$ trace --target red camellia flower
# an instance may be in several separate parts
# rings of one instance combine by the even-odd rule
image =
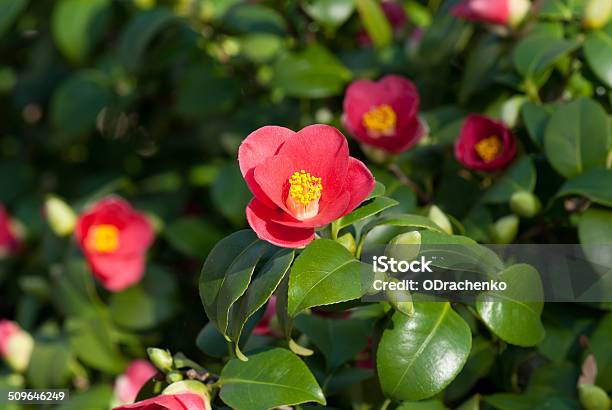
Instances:
[[[9,215],[4,205],[0,203],[0,259],[1,259],[14,254],[19,250],[21,242]]]
[[[528,12],[530,5],[529,0],[464,0],[452,9],[453,15],[467,20],[486,23],[490,24],[516,26],[521,22]]]
[[[146,360],[138,359],[131,362],[125,372],[116,379],[114,386],[114,391],[115,399],[118,404],[124,404],[133,403],[143,385],[157,373],[155,367]]]
[[[455,144],[455,156],[459,162],[468,168],[483,171],[492,171],[505,168],[513,159],[516,154],[516,138],[508,128],[503,123],[495,121],[485,116],[479,115],[469,115],[465,121],[458,139]]]
[[[362,162],[349,156],[347,140],[336,128],[325,125],[311,125],[297,132],[282,127],[266,126],[251,133],[240,146],[238,156],[241,172],[255,198],[248,204],[246,212],[248,223],[260,238],[278,246],[292,248],[304,246],[314,239],[315,227],[323,226],[351,212],[370,194],[375,184],[373,176]]]
[[[406,13],[402,5],[394,0],[383,0],[381,3],[381,7],[394,33],[398,33],[402,31],[408,21]],[[372,45],[372,41],[369,36],[366,30],[360,30],[357,36],[359,44],[365,47],[368,47]]]
[[[106,288],[111,291],[120,291],[140,281],[144,273],[146,252],[153,240],[154,236],[152,227],[145,215],[134,210],[129,203],[118,197],[110,197],[100,201],[79,217],[75,232],[77,240],[89,263],[95,275]]]
[[[343,125],[355,139],[365,144],[393,153],[401,153],[415,144],[424,134],[424,128],[418,117],[420,100],[417,90],[411,81],[396,75],[387,75],[377,82],[366,80],[359,80],[352,83],[347,89],[343,104],[344,111],[343,120]]]
[[[131,409],[138,410],[210,410],[211,408],[210,403],[206,402],[201,396],[191,393],[183,393],[185,394],[167,395],[163,394],[155,397],[132,404],[124,405],[114,408],[114,410],[127,410]]]

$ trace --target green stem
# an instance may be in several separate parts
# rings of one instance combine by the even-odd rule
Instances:
[[[383,403],[380,408],[380,410],[386,410],[389,406],[391,404],[391,400],[390,399],[386,399]]]

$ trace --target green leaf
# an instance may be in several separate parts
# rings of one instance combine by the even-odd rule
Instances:
[[[213,247],[221,238],[221,231],[203,219],[191,217],[187,217],[176,220],[164,228],[164,236],[175,249],[184,254],[194,258],[203,259]]]
[[[539,13],[540,16],[549,19],[567,20],[571,20],[573,16],[572,10],[565,0],[544,0],[540,6]]]
[[[293,250],[280,249],[266,261],[265,265],[258,270],[257,274],[250,284],[247,290],[232,307],[230,313],[230,318],[228,335],[235,342],[239,341],[245,324],[250,317],[261,308],[272,295],[282,280],[291,265],[295,254]]]
[[[241,53],[247,58],[256,63],[264,63],[271,60],[280,52],[284,45],[283,38],[277,35],[264,33],[253,33],[240,37],[241,47]]]
[[[608,391],[612,389],[612,351],[610,348],[610,340],[612,340],[612,313],[610,313],[601,320],[589,340],[589,344],[595,357],[597,364],[597,377],[596,382],[599,386]]]
[[[252,195],[245,183],[237,164],[231,163],[221,168],[218,176],[211,188],[211,198],[218,211],[228,219],[236,226],[244,226],[245,222],[245,210],[247,205],[252,198]]]
[[[308,314],[304,314],[296,317],[295,322],[295,327],[307,336],[325,356],[328,369],[332,370],[337,368],[346,362],[353,359],[366,348],[371,330],[371,326],[368,322],[358,319],[336,319]]]
[[[524,78],[535,79],[543,74],[562,58],[578,48],[581,45],[579,39],[568,40],[547,34],[542,34],[538,35],[531,35],[520,42],[515,49],[513,55],[513,62],[516,69]]]
[[[51,122],[59,134],[52,142],[56,146],[93,131],[100,111],[112,102],[113,94],[109,87],[108,79],[102,73],[91,70],[77,72],[62,83],[55,92],[51,101]]]
[[[583,47],[586,60],[593,71],[602,82],[608,87],[612,88],[612,21],[608,25],[601,30],[591,32],[587,37]]]
[[[589,209],[581,215],[578,221],[578,235],[584,251],[589,261],[604,267],[608,267],[612,266],[612,254],[607,247],[600,246],[603,244],[612,244],[612,211],[600,209]],[[599,282],[594,285],[600,288],[600,294],[603,282]],[[604,281],[610,276],[606,275]]]
[[[209,254],[202,268],[199,284],[200,296],[209,319],[219,330],[222,334],[226,335],[231,307],[246,291],[256,267],[266,251],[273,249],[272,245],[258,239],[254,232],[250,230],[243,230],[235,233],[218,242]]]
[[[11,26],[17,18],[25,9],[28,4],[28,0],[0,0],[0,36],[1,38],[4,34]]]
[[[483,378],[490,370],[495,362],[496,356],[495,347],[486,339],[478,337],[474,339],[470,354],[466,364],[457,377],[445,390],[445,395],[446,399],[453,402],[459,399],[469,392],[479,379]]]
[[[163,30],[171,24],[176,21],[176,16],[168,10],[160,7],[137,14],[130,22],[122,34],[118,51],[120,60],[125,68],[130,71],[137,71],[142,65],[146,50],[153,39]]]
[[[411,317],[398,313],[393,314],[391,326],[384,330],[377,350],[377,367],[381,386],[385,395],[393,399],[415,401],[425,399],[433,396],[445,388],[457,375],[467,360],[471,347],[471,332],[469,327],[461,317],[453,310],[448,302],[415,303],[415,314]]]
[[[364,228],[364,237],[370,231],[377,226],[386,225],[402,227],[411,227],[428,229],[443,233],[443,230],[430,219],[421,215],[405,214],[400,214],[398,215],[394,215],[386,216],[371,222]]]
[[[372,271],[370,266],[357,260],[341,245],[334,241],[326,239],[319,239],[310,243],[302,252],[296,260],[291,270],[289,279],[288,302],[288,315],[294,317],[303,310],[311,307],[332,304],[359,298],[364,295],[367,288],[361,284],[371,283]]]
[[[223,20],[223,25],[230,30],[245,33],[251,33],[255,32],[262,33],[267,33],[281,35],[285,35],[287,27],[282,15],[273,9],[262,5],[254,4],[238,4],[227,12]]]
[[[515,192],[523,191],[532,192],[536,184],[536,171],[530,156],[525,156],[510,167],[498,181],[488,190],[483,199],[488,203],[507,203]]]
[[[112,374],[119,374],[124,370],[127,365],[127,361],[121,353],[116,342],[116,332],[106,312],[95,312],[97,313],[75,318],[68,318],[65,324],[65,329],[69,336],[72,351],[77,355],[82,362],[91,367]]]
[[[610,129],[608,116],[603,108],[595,101],[588,99],[580,99],[561,106],[553,113],[546,130],[545,139],[545,152],[553,168],[562,175],[569,178],[577,175],[591,168],[599,166],[605,166],[609,151],[612,147],[612,133]]]
[[[325,399],[320,387],[306,365],[294,354],[284,349],[277,348],[261,353],[250,356],[248,363],[233,358],[223,369],[219,381],[221,386],[220,396],[223,401],[232,408],[238,410],[257,410],[274,408],[282,406],[289,406],[307,402],[315,402],[325,405]]]
[[[385,195],[386,189],[385,185],[382,183],[376,180],[376,184],[373,190],[368,196],[365,200],[368,200],[379,197]]]
[[[423,400],[425,401],[413,402],[405,402],[400,405],[396,410],[446,410],[448,409],[441,400],[437,400]]]
[[[572,195],[578,195],[583,196],[594,202],[605,206],[612,207],[612,181],[612,170],[603,168],[594,168],[578,175],[575,177],[566,181],[557,194],[557,197]]]
[[[539,147],[543,146],[546,128],[550,119],[551,115],[554,110],[552,106],[547,106],[537,105],[528,101],[522,105],[521,112],[523,120],[529,135],[534,143]]]
[[[367,32],[372,42],[376,48],[383,48],[389,45],[393,39],[393,32],[390,24],[379,2],[372,0],[355,0],[356,6],[359,14]]]
[[[113,293],[109,302],[111,314],[114,322],[120,326],[137,331],[152,328],[160,324],[175,315],[178,305],[178,297],[176,280],[171,274],[159,268],[150,267],[140,283],[121,292]]]
[[[56,410],[80,410],[84,409],[93,410],[106,410],[109,408],[109,404],[113,398],[113,389],[108,385],[98,385],[90,388],[86,391],[81,393],[72,394],[68,401],[58,406]]]
[[[69,348],[63,343],[59,341],[50,341],[36,340],[27,372],[27,378],[28,382],[33,388],[42,389],[56,388],[63,387],[70,377],[70,363],[73,358]]]
[[[481,39],[469,53],[465,66],[463,77],[460,83],[459,97],[461,101],[466,101],[474,94],[490,86],[495,80],[495,75],[499,69],[500,61],[500,56],[504,50],[498,36],[494,35],[489,35]]]
[[[491,331],[503,340],[511,344],[522,346],[533,346],[537,344],[544,338],[545,334],[541,319],[544,298],[542,286],[538,272],[530,265],[518,264],[509,267],[498,275],[498,281],[506,282],[507,286],[506,291],[490,291],[481,293],[478,297],[476,303],[477,310],[482,320]]]
[[[354,0],[304,0],[302,3],[302,7],[307,14],[318,23],[325,27],[334,29],[342,25],[353,13],[355,8],[355,4]]]
[[[274,66],[271,86],[278,88],[289,96],[305,98],[322,98],[341,94],[346,83],[351,80],[352,74],[337,58],[326,49],[319,45],[311,45],[302,52],[288,53],[280,57]]]
[[[377,214],[386,209],[396,206],[399,202],[388,197],[380,196],[356,209],[356,210],[334,222],[334,228],[338,231],[357,222]]]
[[[82,62],[88,56],[92,43],[92,35],[91,28],[96,17],[110,4],[110,0],[61,0],[56,3],[53,13],[52,20],[52,30],[55,41],[58,47],[67,58],[74,62]]]

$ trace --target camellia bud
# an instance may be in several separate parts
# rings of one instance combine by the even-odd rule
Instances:
[[[44,204],[46,217],[53,232],[60,236],[66,236],[71,234],[74,230],[77,219],[76,215],[70,206],[60,198],[54,195],[49,195]]]
[[[510,243],[515,239],[518,232],[519,222],[519,218],[515,215],[509,215],[500,219],[494,223],[493,228],[493,239],[495,243],[500,244],[506,244]]]
[[[398,260],[410,261],[416,257],[419,254],[421,242],[421,235],[419,231],[411,231],[396,236],[390,241],[385,250],[385,254],[390,257],[394,258]]]
[[[583,384],[578,387],[579,391],[579,398],[581,403],[585,410],[609,410],[612,405],[611,400],[603,389],[595,385],[589,384]]]
[[[410,316],[414,315],[414,307],[411,295],[409,291],[405,290],[392,290],[388,288],[385,291],[385,295],[388,301],[393,307],[396,310],[405,315]],[[394,281],[398,282],[397,279],[388,278],[387,281]]]
[[[205,405],[204,408],[209,409],[211,408],[210,401],[210,393],[207,387],[202,383],[198,381],[194,380],[183,380],[171,384],[165,388],[162,392],[163,395],[175,395],[189,393],[195,394],[199,396],[203,399]]]
[[[583,24],[586,29],[599,29],[606,25],[612,16],[612,0],[587,0],[584,11]]]
[[[518,191],[512,195],[510,202],[510,206],[513,212],[518,216],[526,218],[530,218],[538,214],[541,209],[541,203],[538,197],[531,193],[527,191]]]
[[[524,19],[527,15],[531,6],[530,0],[509,0],[509,25],[512,27],[516,27],[521,24]]]
[[[18,372],[24,372],[28,367],[34,345],[34,341],[31,335],[25,331],[16,323],[8,320],[2,320],[0,323],[0,355],[12,369]]]
[[[354,255],[356,250],[356,244],[354,236],[350,233],[346,233],[338,238],[337,242],[344,246],[350,253]]]
[[[428,217],[435,223],[445,232],[450,235],[452,235],[453,231],[451,223],[447,216],[442,211],[442,210],[435,205],[432,205],[429,210]]]
[[[169,351],[163,349],[155,348],[148,348],[147,353],[149,357],[151,362],[160,370],[166,373],[172,370],[173,366],[173,359]]]

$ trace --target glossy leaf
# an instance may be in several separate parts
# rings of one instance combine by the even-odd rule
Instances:
[[[609,347],[612,339],[612,314],[607,314],[597,327],[590,338],[590,345],[597,363],[597,377],[596,381],[598,385],[606,390],[612,389],[612,352]]]
[[[366,289],[362,284],[371,282],[372,271],[370,266],[357,260],[341,245],[334,241],[326,239],[317,239],[307,246],[296,260],[291,270],[289,281],[288,302],[288,315],[294,317],[302,311],[310,307],[333,304],[358,298],[365,294]]]
[[[519,191],[523,191],[532,192],[536,184],[536,170],[530,157],[525,156],[510,167],[503,175],[487,192],[484,197],[484,200],[489,203],[507,203],[511,198],[513,194]]]
[[[203,219],[191,217],[185,217],[177,220],[168,225],[164,230],[164,236],[175,249],[184,254],[191,257],[203,260],[216,243],[221,237],[220,230]]]
[[[580,44],[579,39],[568,40],[549,35],[531,35],[520,42],[515,49],[513,56],[513,63],[518,72],[525,78],[535,78],[541,75],[561,58],[578,48]]]
[[[234,342],[239,340],[247,320],[266,303],[281,282],[293,261],[295,251],[287,249],[282,249],[274,253],[258,271],[257,274],[251,282],[247,290],[231,308],[228,334]]]
[[[163,8],[157,8],[137,15],[129,24],[121,36],[121,40],[119,48],[119,59],[128,70],[133,71],[137,71],[142,65],[146,50],[153,39],[164,29],[174,22],[176,17],[169,11]]]
[[[284,349],[276,348],[268,351],[250,356],[249,361],[243,362],[237,359],[231,360],[222,370],[219,383],[222,387],[220,394],[221,399],[232,408],[238,410],[260,410],[293,405],[308,402],[317,402],[324,405],[325,399],[320,387],[306,365],[294,354]]]
[[[306,0],[301,4],[307,14],[324,27],[329,27],[334,29],[346,22],[353,12],[355,8],[355,4],[354,0]]]
[[[546,128],[550,119],[551,115],[554,110],[551,106],[546,105],[544,106],[535,104],[531,102],[527,102],[522,106],[521,111],[523,121],[532,140],[539,147],[543,146]]]
[[[415,303],[415,314],[411,317],[398,313],[393,314],[391,325],[384,330],[377,352],[377,367],[381,386],[385,395],[393,399],[414,401],[432,397],[446,387],[457,375],[467,360],[471,347],[471,332],[469,327],[447,302]]]
[[[481,293],[477,298],[476,307],[482,320],[490,330],[503,340],[511,344],[522,346],[532,346],[538,344],[544,337],[544,330],[541,320],[541,315],[543,307],[543,289],[538,272],[531,266],[524,264],[518,264],[509,267],[498,275],[497,280],[506,282],[507,286],[506,291],[490,291]],[[519,322],[522,326],[516,326]]]
[[[612,207],[612,170],[604,168],[594,168],[566,181],[557,194],[557,196],[578,195],[583,196],[594,202],[605,206]]]
[[[10,27],[20,14],[26,7],[28,4],[28,0],[0,0],[0,36],[1,38],[4,34]]]
[[[320,45],[313,45],[300,52],[288,53],[280,57],[274,66],[274,73],[272,79],[272,85],[290,96],[306,98],[321,98],[341,94],[345,84],[352,78],[351,72],[332,54]]]
[[[553,113],[546,130],[544,147],[547,156],[553,168],[562,175],[569,178],[577,175],[589,169],[606,165],[609,150],[612,149],[612,133],[610,129],[608,116],[602,107],[595,101],[588,99],[581,99],[561,106]]]
[[[355,0],[356,6],[364,26],[373,44],[378,48],[383,48],[387,46],[391,43],[393,36],[392,28],[387,18],[382,9],[380,3],[373,0]]]
[[[612,21],[607,26],[600,30],[589,33],[584,43],[583,48],[586,60],[593,71],[606,86],[612,88]]]
[[[338,231],[357,222],[379,213],[398,204],[396,200],[386,197],[380,196],[356,209],[356,210],[334,222],[334,228]]]
[[[304,314],[298,316],[295,320],[295,327],[307,336],[324,355],[329,369],[335,369],[346,362],[353,359],[362,351],[366,348],[368,341],[368,337],[371,331],[371,326],[365,321],[357,319],[338,319],[322,317],[322,316]]]
[[[244,226],[246,220],[245,213],[245,209],[248,203],[252,199],[252,195],[246,185],[238,167],[236,164],[230,164],[220,169],[219,174],[212,186],[211,191],[211,197],[218,211],[232,222],[236,226]]]
[[[91,32],[92,26],[97,16],[110,4],[110,0],[61,0],[56,3],[52,19],[52,31],[56,43],[65,56],[74,62],[81,62],[88,56],[91,46],[92,33]]]
[[[266,242],[260,241],[252,230],[243,230],[235,233],[218,242],[208,256],[203,266],[199,283],[200,296],[209,320],[214,323],[221,333],[226,335],[231,307],[246,291],[256,267],[266,251],[273,247]]]

